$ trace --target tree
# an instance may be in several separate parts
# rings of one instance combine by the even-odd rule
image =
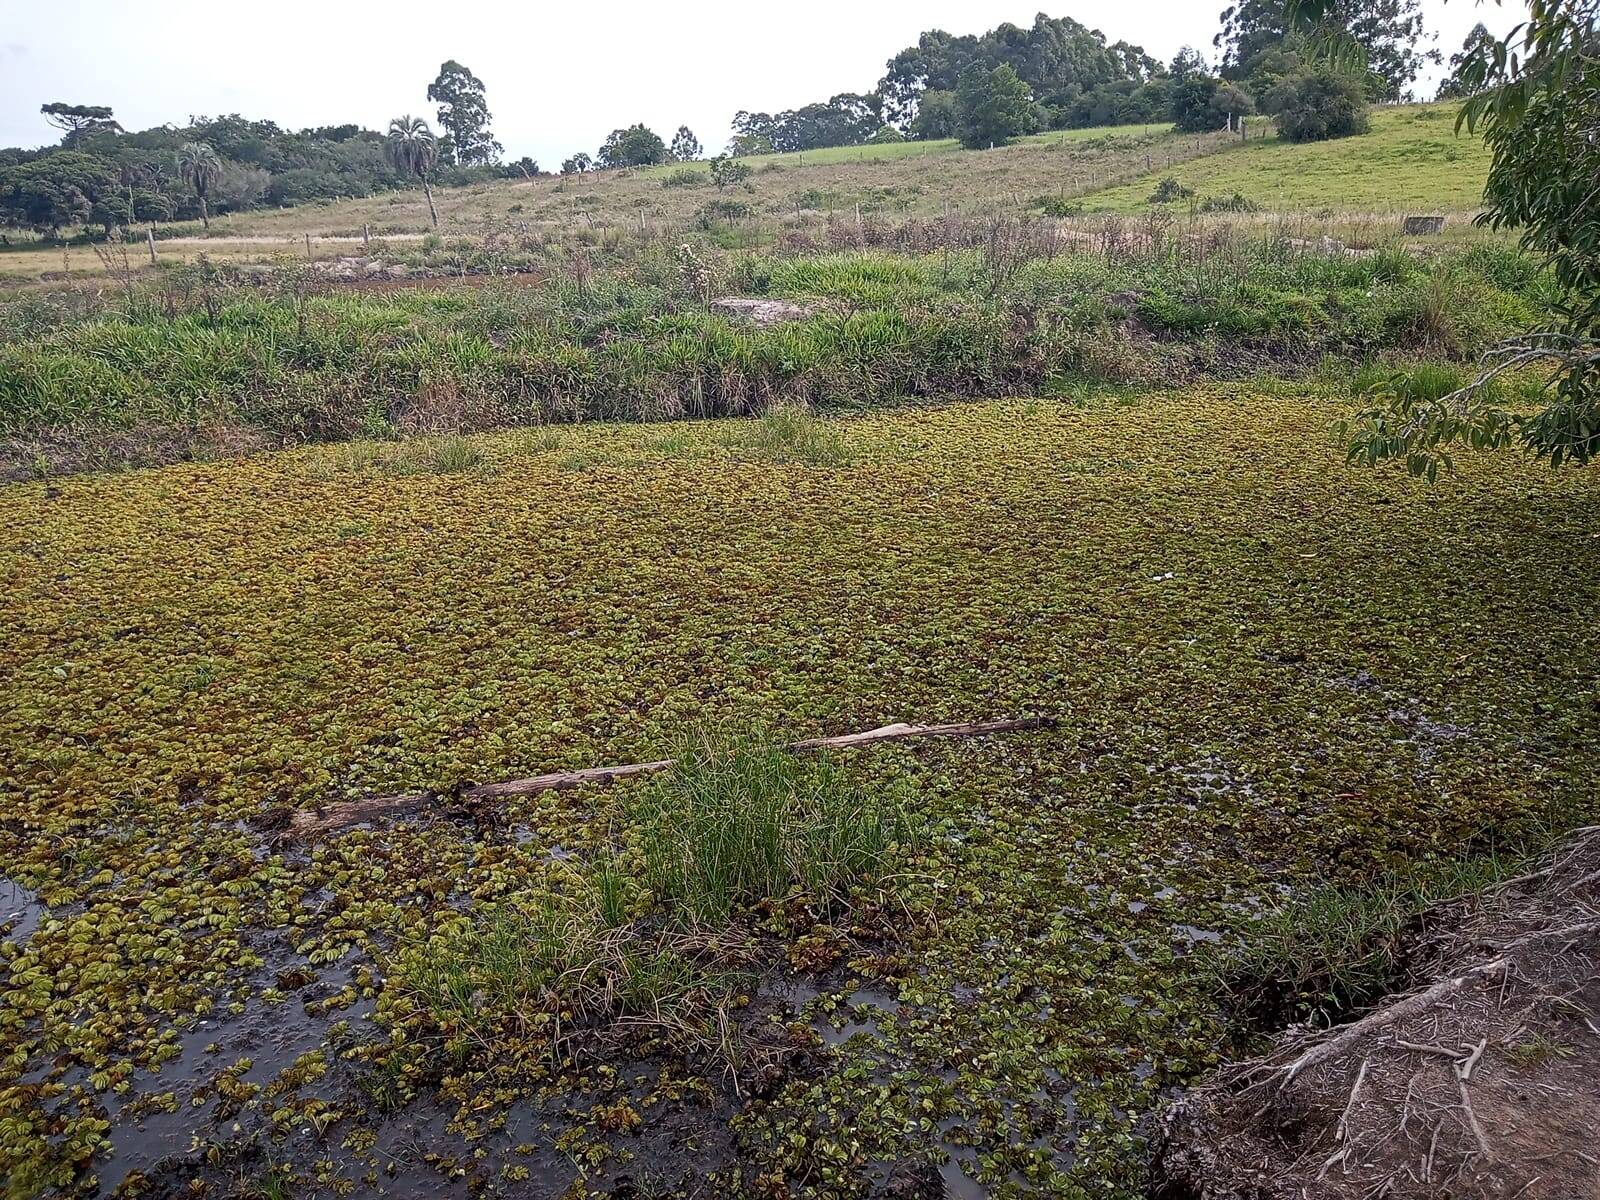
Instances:
[[[660,137],[641,123],[630,127],[613,131],[596,155],[601,166],[609,168],[638,167],[666,162],[669,156],[668,148]]]
[[[1039,112],[1055,125],[1081,119],[1087,112],[1114,117],[1121,105],[1111,99],[1117,86],[1127,84],[1131,93],[1160,73],[1160,66],[1140,47],[1123,42],[1107,45],[1104,35],[1070,18],[1038,14],[1030,27],[1004,23],[978,36],[954,36],[940,29],[923,32],[917,43],[892,57],[877,89],[883,121],[910,132],[929,93],[956,91],[962,74],[974,63],[988,70],[1004,65],[1010,67],[1036,98]]]
[[[208,195],[208,199],[213,197],[224,207],[230,210],[240,210],[254,207],[260,204],[271,186],[273,179],[270,173],[257,167],[224,161],[220,172]]]
[[[118,175],[112,163],[96,155],[75,151],[60,151],[0,171],[0,224],[32,229],[55,237],[65,227],[108,217],[104,202],[118,195]],[[110,221],[120,220],[120,214],[110,217]]]
[[[1218,86],[1211,102],[1213,121],[1212,127],[1224,126],[1231,131],[1242,127],[1244,117],[1255,110],[1255,103],[1249,94],[1230,82],[1222,81]]]
[[[119,165],[118,172],[120,210],[118,220],[125,220],[129,224],[142,220],[153,221],[171,219],[173,210],[172,202],[161,190],[162,179],[160,168],[155,161],[126,159]]]
[[[767,155],[775,153],[775,148],[769,138],[756,134],[738,133],[730,139],[727,148],[727,155],[735,157]]]
[[[975,62],[962,73],[956,89],[955,108],[957,131],[963,145],[973,148],[1005,144],[1012,138],[1028,131],[1031,126],[1033,97],[1029,88],[1009,65],[1003,65],[989,69]]]
[[[954,137],[956,133],[955,95],[953,91],[929,90],[921,94],[915,118],[911,121],[908,133],[915,140],[934,140]]]
[[[497,162],[503,148],[492,136],[489,126],[491,115],[487,108],[484,84],[468,69],[453,59],[442,64],[437,79],[427,88],[427,99],[438,104],[437,118],[448,142],[448,153],[441,155],[445,160],[463,165],[489,164]]]
[[[1292,142],[1327,140],[1368,132],[1369,124],[1365,93],[1359,84],[1349,76],[1323,70],[1297,76],[1281,83],[1266,97],[1265,108],[1276,117],[1280,136]]]
[[[63,131],[62,145],[69,148],[76,146],[84,136],[99,132],[122,132],[122,127],[113,118],[113,109],[107,106],[71,105],[60,102],[44,104],[40,110],[50,124]]]
[[[765,150],[741,150],[736,153],[772,153],[777,149],[780,138],[781,121],[767,113],[741,110],[734,115],[731,123],[735,136],[730,145],[730,153],[735,142],[742,142],[752,145],[765,145]]]
[[[1449,62],[1449,74],[1441,83],[1437,96],[1440,100],[1463,98],[1476,94],[1472,89],[1485,87],[1483,80],[1468,81],[1469,74],[1474,74],[1474,64],[1492,58],[1496,40],[1483,23],[1479,21],[1465,39],[1461,51],[1452,56]]]
[[[692,131],[686,126],[680,126],[673,139],[670,149],[671,156],[676,160],[682,162],[690,162],[700,159],[704,151],[701,144]]]
[[[177,151],[176,162],[179,177],[192,190],[199,202],[203,226],[209,230],[208,195],[222,175],[222,162],[215,150],[205,142],[187,142]]]
[[[366,196],[382,190],[417,186],[413,175],[394,166],[385,153],[385,133],[348,123],[289,132],[271,121],[254,120],[236,114],[192,117],[184,128],[161,126],[140,131],[124,130],[94,107],[62,105],[62,119],[78,127],[64,148],[98,156],[119,169],[137,169],[139,177],[122,179],[117,198],[106,210],[120,223],[128,221],[130,189],[134,194],[132,209],[138,219],[163,219],[176,214],[201,216],[197,195],[175,169],[175,157],[186,142],[210,145],[222,162],[223,176],[208,189],[207,210],[239,209],[260,204],[276,206],[344,196]],[[54,153],[56,148],[30,152],[0,148],[0,168]],[[456,179],[504,177],[497,167],[458,168]]]
[[[1169,73],[1173,80],[1180,84],[1194,77],[1211,75],[1210,68],[1203,54],[1193,47],[1185,46],[1179,50],[1170,64]]]
[[[1398,459],[1414,474],[1433,476],[1450,467],[1450,448],[1458,444],[1489,448],[1515,444],[1556,466],[1568,461],[1583,464],[1600,453],[1600,207],[1595,204],[1594,180],[1600,177],[1600,5],[1594,0],[1541,0],[1531,6],[1531,16],[1505,39],[1485,44],[1461,66],[1461,82],[1470,96],[1461,107],[1457,127],[1471,133],[1481,129],[1492,156],[1481,222],[1500,228],[1520,228],[1523,246],[1546,257],[1561,293],[1558,323],[1493,349],[1475,381],[1445,396],[1418,395],[1401,385],[1343,426],[1350,462],[1371,465]],[[1506,410],[1494,400],[1493,384],[1504,371],[1546,367],[1545,404],[1535,412]],[[1331,0],[1290,0],[1290,19],[1311,30],[1326,19]],[[1329,62],[1350,58],[1352,47],[1335,33],[1318,50]]]
[[[734,142],[730,143],[730,152],[745,154],[801,151],[825,147],[863,144],[882,124],[882,101],[876,94],[839,93],[828,100],[777,114],[740,110],[733,118]]]
[[[1316,25],[1341,31],[1360,51],[1366,67],[1373,75],[1372,100],[1397,100],[1417,77],[1426,62],[1439,60],[1438,50],[1419,48],[1425,34],[1420,0],[1316,0],[1322,6]],[[1241,0],[1221,12],[1221,27],[1214,44],[1223,51],[1222,76],[1235,81],[1251,79],[1262,65],[1262,55],[1286,50],[1297,55],[1304,49],[1309,24],[1292,20],[1288,9],[1298,0]],[[1260,95],[1266,88],[1254,87]]]
[[[772,138],[775,149],[784,152],[801,151],[826,147],[862,144],[881,124],[881,103],[876,96],[841,92],[825,102],[806,105],[779,115]]]
[[[1208,75],[1190,74],[1176,83],[1172,90],[1170,114],[1172,121],[1180,131],[1192,133],[1207,132],[1217,129],[1220,125],[1215,106],[1220,81]]]
[[[579,152],[562,162],[561,171],[563,175],[581,174],[590,171],[593,166],[593,161],[587,153]]]
[[[433,227],[438,228],[439,221],[431,187],[430,178],[439,160],[437,139],[423,120],[406,115],[391,121],[385,146],[387,156],[399,172],[420,182],[425,192]]]

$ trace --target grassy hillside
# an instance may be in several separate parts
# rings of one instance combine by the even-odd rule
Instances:
[[[702,177],[697,187],[667,187],[666,178],[685,169],[684,165],[488,183],[435,191],[444,234],[481,232],[485,221],[515,219],[520,223],[638,226],[641,208],[648,223],[686,221],[713,198],[739,202],[755,213],[783,215],[817,206],[819,197],[831,195],[843,206],[862,201],[866,210],[934,214],[948,205],[965,210],[1013,206],[1037,190],[1086,189],[1145,170],[1145,161],[1215,152],[1227,139],[1178,137],[1162,126],[1127,126],[1040,134],[991,151],[963,151],[954,140],[831,149],[745,159],[754,172],[748,186],[716,192],[705,163],[687,166]],[[158,239],[203,239],[220,249],[239,239],[277,240],[358,236],[368,226],[374,236],[423,235],[430,231],[426,201],[417,190],[219,216],[207,232],[196,221],[158,226]],[[9,253],[54,253],[59,268],[61,251],[17,245]]]
[[[831,147],[801,152],[754,156],[743,160],[757,170],[776,164],[781,167],[833,165],[854,162],[888,161],[953,153],[962,149],[958,140],[952,138],[924,141],[909,141],[876,145]],[[1018,145],[1048,146],[1076,142],[1089,142],[1099,138],[1156,136],[1170,132],[1170,127],[1162,124],[1132,124],[1128,125],[1094,127],[1036,134],[1018,140]],[[654,169],[661,173],[675,168],[670,166]]]
[[[375,251],[392,264],[429,238],[432,268],[455,272],[494,254],[510,265],[563,266],[580,247],[609,251],[658,238],[706,235],[725,248],[768,246],[782,241],[835,242],[834,218],[895,222],[957,214],[979,217],[1037,215],[1046,196],[1065,207],[1080,204],[1091,232],[1101,224],[1093,214],[1146,212],[1155,183],[1169,174],[1205,197],[1244,196],[1269,213],[1312,214],[1320,229],[1363,245],[1379,244],[1396,231],[1388,217],[1352,234],[1341,227],[1355,215],[1421,210],[1466,213],[1478,205],[1489,159],[1480,139],[1454,135],[1454,105],[1380,108],[1367,136],[1311,145],[1291,145],[1270,137],[1242,142],[1221,133],[1195,137],[1154,125],[1053,132],[990,151],[965,151],[952,141],[844,148],[755,158],[749,185],[717,191],[704,164],[689,168],[688,186],[679,186],[684,166],[490,183],[437,192],[442,223],[435,243],[422,193],[397,193],[217,218],[208,232],[191,223],[160,228],[159,257],[169,266],[206,254],[216,260],[304,259],[308,234],[319,259],[361,253],[363,230],[390,244]],[[103,275],[105,268],[91,247],[51,247],[22,242],[0,250],[0,284]],[[149,254],[138,245],[131,248],[132,266],[145,269]]]
[[[1455,104],[1382,107],[1374,111],[1371,132],[1359,137],[1297,146],[1272,137],[1237,143],[1219,153],[1150,172],[1133,181],[1091,194],[1087,206],[1096,210],[1126,212],[1144,209],[1158,180],[1170,175],[1203,197],[1228,197],[1237,193],[1276,213],[1311,211],[1326,207],[1345,210],[1463,212],[1479,206],[1490,159],[1481,137],[1455,131]]]

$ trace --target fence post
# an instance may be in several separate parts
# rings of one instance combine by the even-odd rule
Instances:
[[[311,236],[308,231],[305,235],[305,242],[308,261],[314,261],[313,256]]]
[[[147,228],[147,234],[149,251],[151,263],[156,264],[157,258],[154,224],[152,222]]]
[[[363,223],[363,245],[366,250],[370,245],[370,224]]]

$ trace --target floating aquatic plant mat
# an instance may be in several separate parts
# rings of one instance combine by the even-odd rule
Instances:
[[[1165,1196],[1249,1200],[1272,1197],[1341,1200],[1371,1197],[1590,1197],[1600,1194],[1600,837],[1600,828],[1579,832],[1541,868],[1461,903],[1433,925],[1448,930],[1412,952],[1429,965],[1415,990],[1387,1000],[1352,1022],[1327,1029],[1290,1031],[1266,1057],[1231,1066],[1189,1093],[1168,1113],[1161,1165]]]
[[[544,774],[528,778],[461,788],[444,797],[432,791],[410,792],[353,801],[294,814],[289,831],[300,836],[311,836],[415,811],[442,799],[469,807],[514,797],[614,782],[672,768],[672,758],[647,762],[588,768]],[[854,748],[882,743],[923,738],[972,737],[1053,728],[1057,722],[1053,717],[1037,717],[979,722],[920,725],[897,723],[846,735],[799,740],[784,747],[791,753]]]
[[[146,1196],[787,1196],[1142,1197],[1154,1113],[1230,1049],[1211,957],[1253,938],[1258,914],[1311,881],[1349,882],[1475,841],[1600,818],[1595,662],[1600,661],[1600,476],[1468,452],[1441,485],[1347,469],[1327,435],[1338,401],[1254,385],[1135,395],[955,404],[824,423],[842,453],[773,461],[716,424],[619,425],[474,437],[459,445],[314,446],[237,461],[55,479],[0,490],[0,888],[0,1180],[14,1196],[108,1194],[137,1172]],[[853,794],[896,804],[890,864],[828,907],[765,895],[713,939],[668,925],[636,816],[672,773],[503,798],[485,821],[389,820],[311,838],[264,838],[263,817],[349,800],[666,758],[684,731],[752,721],[807,739],[883,723],[1055,715],[1048,731],[906,740],[784,762],[843,774]],[[784,1069],[768,1076],[629,1044],[664,995],[663,1015],[728,1022]],[[623,1027],[582,1028],[597,1002],[558,1014],[539,989],[571,971]],[[856,852],[823,839],[806,844],[813,862]]]

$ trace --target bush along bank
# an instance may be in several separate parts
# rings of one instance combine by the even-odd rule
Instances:
[[[1022,231],[984,246],[919,253],[882,252],[726,256],[689,247],[658,247],[602,273],[579,264],[542,282],[366,294],[290,273],[266,283],[205,267],[111,298],[31,296],[0,305],[0,437],[11,476],[76,466],[184,457],[211,431],[230,430],[239,445],[274,445],[590,420],[650,420],[747,414],[785,403],[831,410],[876,407],[907,399],[977,397],[1059,390],[1078,381],[1163,386],[1210,377],[1295,372],[1331,353],[1361,358],[1397,354],[1455,360],[1471,358],[1496,339],[1538,323],[1546,307],[1545,277],[1515,252],[1490,246],[1427,260],[1396,250],[1358,256],[1308,253],[1271,239],[1194,248],[1177,241],[1118,244],[1065,254]],[[717,307],[726,295],[781,299],[792,318],[764,325]]]

